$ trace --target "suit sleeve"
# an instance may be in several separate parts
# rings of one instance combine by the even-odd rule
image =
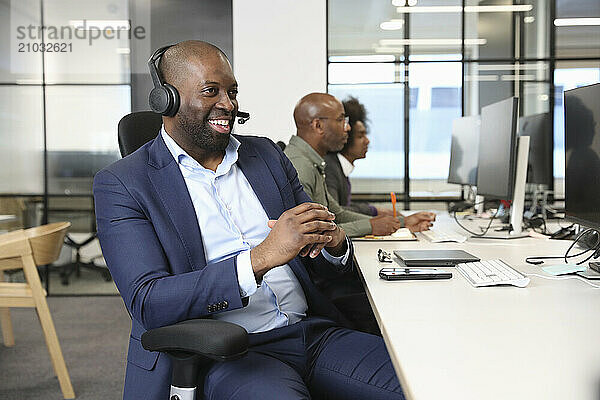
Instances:
[[[219,311],[236,309],[243,307],[238,282],[236,260],[235,256],[216,263],[208,264],[202,269],[174,275],[153,224],[140,205],[123,184],[112,172],[104,170],[98,173],[94,181],[94,193],[98,231],[98,235],[104,256],[113,278],[132,317],[138,321],[147,329],[168,325],[187,319],[205,317]],[[179,240],[175,237],[171,240]]]

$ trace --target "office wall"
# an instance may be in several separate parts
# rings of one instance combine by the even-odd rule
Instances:
[[[250,113],[252,117],[247,123],[236,128],[236,133],[266,135],[274,141],[282,140],[287,143],[290,137],[295,131],[292,115],[295,104],[304,95],[315,91],[326,92],[326,0],[252,0],[233,0],[233,34],[234,72],[238,81],[240,90],[238,96],[241,109]]]

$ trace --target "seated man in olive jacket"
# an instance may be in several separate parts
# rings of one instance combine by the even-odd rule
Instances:
[[[294,118],[297,130],[297,135],[291,137],[289,144],[285,147],[285,152],[298,172],[299,179],[305,191],[313,201],[324,205],[336,215],[336,221],[349,237],[360,237],[368,234],[381,235],[389,235],[401,227],[406,226],[412,231],[428,230],[435,218],[435,214],[422,212],[405,217],[400,215],[396,218],[389,215],[373,217],[345,209],[341,206],[329,192],[326,185],[326,163],[324,158],[328,152],[341,150],[347,141],[349,125],[342,103],[333,96],[323,93],[312,93],[301,98],[294,110]]]

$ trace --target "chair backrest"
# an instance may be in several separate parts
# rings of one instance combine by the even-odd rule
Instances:
[[[279,146],[282,151],[284,151],[286,147],[286,144],[282,141],[278,141],[276,144]]]
[[[26,229],[24,232],[28,239],[31,246],[34,260],[37,265],[43,265],[52,263],[58,259],[66,233],[71,224],[70,222],[59,222]]]
[[[50,264],[58,259],[66,233],[71,224],[70,222],[59,222],[26,229],[24,232],[28,239],[32,250],[34,260],[37,266],[42,265]]]
[[[36,265],[44,265],[52,263],[58,259],[66,233],[71,224],[70,222],[60,222],[40,226],[24,230],[21,229],[0,235],[0,270],[8,269],[21,268],[21,264],[20,257],[27,254],[31,254]]]
[[[118,142],[121,155],[123,157],[132,153],[146,143],[157,137],[162,125],[162,115],[150,111],[142,111],[129,114],[123,117],[118,124]]]

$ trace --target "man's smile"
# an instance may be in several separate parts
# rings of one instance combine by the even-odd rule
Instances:
[[[231,129],[231,121],[228,119],[209,119],[208,122],[211,127],[216,131],[220,133],[229,133]]]

